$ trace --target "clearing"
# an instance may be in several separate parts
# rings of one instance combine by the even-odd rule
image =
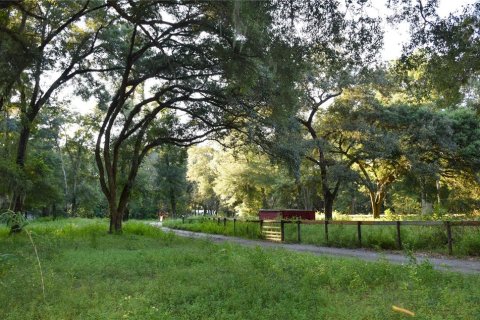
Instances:
[[[480,260],[473,258],[468,260],[443,257],[439,258],[435,257],[429,257],[424,254],[415,254],[409,255],[395,253],[377,252],[365,249],[352,249],[325,247],[303,244],[296,244],[280,243],[258,240],[253,240],[236,237],[195,232],[161,227],[161,223],[153,223],[151,224],[161,228],[166,232],[172,232],[177,235],[184,237],[209,239],[216,242],[230,242],[246,246],[258,246],[266,248],[282,248],[292,251],[312,253],[318,255],[328,255],[340,257],[351,257],[369,261],[374,261],[385,260],[391,263],[406,265],[413,262],[412,258],[418,263],[430,263],[436,270],[450,271],[466,273],[480,273]]]

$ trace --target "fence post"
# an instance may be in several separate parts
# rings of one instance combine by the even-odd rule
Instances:
[[[224,227],[226,227],[227,218],[225,216],[223,220],[225,221],[223,221],[224,223]]]
[[[447,234],[448,244],[448,249],[449,255],[451,255],[453,254],[452,241],[451,224],[450,221],[446,221]]]
[[[400,221],[396,221],[397,237],[397,245],[399,249],[402,249],[401,235],[400,230],[400,225],[401,225]]]
[[[357,223],[357,229],[358,239],[359,247],[362,247],[362,242],[361,227],[362,223],[363,222],[359,221]]]
[[[300,244],[301,241],[301,230],[300,223],[301,225],[301,220],[298,220],[297,223],[297,239]]]
[[[182,222],[184,225],[185,221],[185,217],[186,216],[182,215]]]
[[[259,220],[260,233],[263,234],[263,228],[264,220],[262,219]]]
[[[217,225],[221,224],[220,223],[220,218],[218,216],[217,221]]]
[[[281,242],[284,242],[285,238],[284,233],[284,220],[282,220],[280,221],[281,227]]]
[[[325,240],[327,244],[329,240],[328,239],[328,225],[329,221],[327,220],[325,220],[325,226],[324,224],[325,232]]]
[[[235,236],[236,232],[236,218],[234,218],[233,221],[233,233]]]

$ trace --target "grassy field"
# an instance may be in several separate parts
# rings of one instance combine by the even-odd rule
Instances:
[[[417,251],[448,254],[446,229],[442,226],[401,226],[402,245],[407,249]],[[324,225],[301,225],[301,243],[325,246],[352,248],[359,247],[357,236],[357,225],[329,225],[329,242],[325,241]],[[169,227],[199,232],[228,235],[234,235],[242,237],[261,239],[262,237],[258,223],[237,221],[236,233],[233,232],[233,222],[228,221],[225,228],[222,220],[219,225],[216,221],[199,219],[193,220],[186,220],[184,224],[180,219],[167,221],[163,224]],[[396,226],[373,226],[363,225],[362,230],[362,247],[378,250],[398,250],[396,240]],[[480,231],[478,227],[457,227],[452,227],[453,247],[453,253],[457,256],[480,256]],[[285,224],[285,242],[297,242],[297,224]]]
[[[107,221],[72,219],[51,222],[33,223],[28,226],[37,248],[42,267],[45,289],[44,296],[36,256],[26,233],[10,236],[6,228],[0,228],[0,319],[404,319],[409,316],[392,310],[393,305],[408,309],[416,313],[416,319],[480,319],[480,276],[470,276],[434,271],[429,264],[402,266],[392,265],[385,262],[369,263],[351,259],[340,259],[258,248],[244,248],[234,245],[216,244],[203,240],[181,239],[139,222],[126,223],[124,235],[107,235]]]

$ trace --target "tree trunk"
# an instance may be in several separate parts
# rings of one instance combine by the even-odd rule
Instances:
[[[9,120],[9,116],[8,111],[6,108],[3,110],[4,114],[4,124],[2,130],[3,128],[4,142],[4,147],[3,156],[6,160],[7,159],[9,154],[8,150],[9,142],[9,125],[8,127]],[[0,98],[0,110],[2,110],[2,104],[1,100],[4,100]]]
[[[69,213],[68,212],[68,186],[67,175],[65,165],[65,163],[62,150],[59,142],[57,137],[55,140],[56,145],[60,158],[61,167],[63,178],[63,183],[65,204],[64,209],[65,214]]]
[[[128,205],[125,209],[124,213],[123,218],[122,220],[124,221],[128,221],[129,219],[130,212],[128,207]]]
[[[332,220],[333,216],[333,205],[335,198],[335,194],[332,194],[328,189],[327,191],[323,193],[324,199],[324,210],[325,220]]]
[[[16,164],[23,173],[25,166],[25,160],[28,140],[30,135],[30,129],[29,124],[23,124],[19,140],[16,159]],[[13,212],[19,213],[24,211],[24,205],[25,195],[26,191],[24,187],[25,183],[19,183],[20,187],[15,188],[13,192]],[[10,233],[16,233],[22,230],[21,226],[17,224],[11,226]]]
[[[177,205],[176,207],[177,203],[176,198],[174,195],[171,198],[171,204],[172,216],[176,217],[177,215]]]
[[[323,192],[324,202],[324,212],[326,220],[332,220],[333,216],[333,204],[336,198],[339,188],[340,184],[340,180],[337,180],[333,189],[333,191],[329,184],[328,180],[327,169],[327,162],[323,153],[323,151],[319,146],[318,148],[319,154],[319,158],[318,163],[320,168],[321,184]]]
[[[173,188],[170,188],[170,206],[172,217],[176,217],[177,215],[177,201],[175,193],[175,189],[174,191]]]
[[[422,183],[421,192],[421,214],[424,215],[430,214],[433,212],[433,208],[432,203],[428,201],[427,194],[426,190],[425,183]]]
[[[108,201],[109,205],[110,224],[109,229],[109,233],[112,234],[118,234],[122,233],[122,224],[125,207],[126,206],[117,205],[116,200],[114,197],[109,197]]]
[[[122,232],[122,225],[123,227],[122,220],[122,215],[117,212],[117,213],[112,220],[111,224],[111,228],[110,233],[119,234],[123,233]]]
[[[52,205],[52,212],[53,220],[56,220],[57,218],[57,212],[56,205],[54,202]]]
[[[110,224],[109,233],[114,234],[118,234],[122,233],[122,225],[123,213],[114,206],[114,208],[110,207],[109,212],[110,210]]]
[[[13,211],[17,213],[20,212],[23,212],[23,202],[24,198],[23,195],[22,190],[16,190],[14,191],[13,200],[13,204],[14,204],[12,212]]]
[[[16,164],[22,172],[24,170],[28,139],[29,139],[30,133],[29,125],[22,125],[22,128],[19,140],[16,159]],[[23,212],[23,206],[24,202],[25,190],[22,183],[22,187],[18,189],[14,190],[13,199],[14,206],[13,209],[14,212]]]
[[[437,205],[440,206],[441,204],[441,198],[440,191],[441,187],[440,182],[440,178],[437,178],[436,181],[437,200]]]
[[[372,204],[372,208],[373,218],[376,219],[380,218],[381,208],[382,203],[373,202]]]
[[[77,213],[78,203],[77,205],[77,200],[75,192],[75,190],[73,194],[72,193],[71,208],[71,213],[73,217],[76,217]]]
[[[371,191],[369,192],[370,196],[370,200],[372,209],[373,218],[376,219],[380,218],[381,210],[383,202],[385,196],[385,192],[379,191],[373,192],[375,191]]]
[[[262,206],[263,208],[267,208],[269,207],[266,194],[265,188],[261,188],[262,202]]]
[[[297,195],[298,193],[297,207],[298,209],[311,210],[313,206],[312,196],[311,196],[309,188],[304,185],[299,181],[296,182],[297,186]]]

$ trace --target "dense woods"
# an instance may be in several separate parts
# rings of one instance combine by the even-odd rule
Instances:
[[[32,216],[110,217],[110,232],[122,232],[122,221],[131,218],[156,218],[161,211],[172,216],[197,214],[216,215],[255,215],[259,208],[286,208],[315,209],[331,220],[335,214],[370,214],[377,219],[382,214],[416,214],[434,218],[449,214],[479,215],[480,210],[480,1],[443,17],[436,13],[437,1],[389,0],[390,16],[373,15],[370,1],[309,0],[305,1],[272,0],[258,1],[106,1],[102,0],[64,1],[13,0],[0,2],[0,211],[9,210]],[[382,61],[383,31],[400,23],[409,24],[411,37],[396,61]]]

